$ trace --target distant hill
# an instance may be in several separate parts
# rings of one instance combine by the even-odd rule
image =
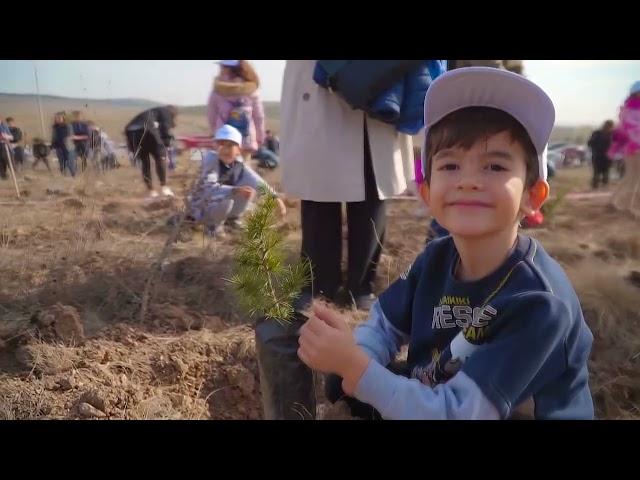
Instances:
[[[595,126],[573,126],[569,127],[565,126],[556,126],[553,131],[551,137],[551,142],[566,142],[579,144],[583,145],[586,144],[591,134],[596,128]]]
[[[118,141],[124,141],[123,129],[127,122],[137,114],[149,108],[160,105],[160,103],[144,99],[127,98],[115,99],[84,99],[42,95],[41,100],[43,112],[46,139],[50,136],[50,127],[53,122],[53,115],[59,111],[70,112],[74,110],[79,110],[84,112],[86,118],[92,120],[105,129],[111,137]],[[5,118],[10,115],[15,118],[17,124],[27,133],[29,140],[35,136],[41,136],[40,118],[36,96],[31,94],[8,94],[0,93],[0,117]],[[195,106],[179,107],[180,112],[176,134],[209,134],[209,127],[206,118],[206,106]],[[279,102],[265,102],[264,106],[267,119],[267,128],[279,131]]]
[[[43,103],[50,102],[71,103],[89,106],[95,104],[99,105],[106,104],[117,106],[140,108],[150,108],[154,106],[160,105],[160,103],[151,100],[131,98],[101,99],[82,99],[69,97],[45,95],[40,96]],[[4,102],[36,102],[36,96],[32,94],[16,94],[0,93],[0,106]]]

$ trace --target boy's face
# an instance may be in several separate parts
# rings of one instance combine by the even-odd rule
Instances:
[[[237,143],[227,140],[217,140],[216,142],[218,149],[218,155],[221,160],[227,165],[231,164],[234,160],[240,153],[240,149]]]
[[[525,189],[526,175],[526,155],[524,149],[518,142],[513,142],[508,132],[501,132],[490,137],[485,141],[478,141],[468,150],[458,147],[440,150],[434,156],[431,163],[431,176],[430,185],[424,183],[421,189],[421,194],[437,221],[454,235],[462,237],[485,237],[509,228],[516,228],[521,214],[529,215],[540,207],[548,192],[546,182],[540,181],[530,189]]]
[[[81,113],[76,113],[78,114],[74,114],[73,117],[74,121],[78,122],[81,121],[82,121],[83,117]]]

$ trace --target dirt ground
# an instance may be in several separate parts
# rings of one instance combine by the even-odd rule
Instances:
[[[231,269],[234,235],[214,242],[197,229],[183,229],[169,255],[163,258],[144,321],[139,315],[147,281],[171,231],[166,219],[178,211],[199,165],[183,155],[177,171],[170,174],[169,183],[177,195],[177,200],[146,203],[140,173],[121,158],[124,167],[101,176],[89,171],[74,180],[40,170],[18,173],[24,201],[16,201],[12,183],[0,180],[0,419],[75,418],[137,419],[261,419],[260,393],[251,321],[239,311],[224,279]],[[558,201],[544,228],[529,230],[566,269],[580,297],[585,315],[595,337],[591,363],[591,386],[600,419],[640,418],[640,239],[638,221],[609,209],[606,196],[576,197],[569,195]],[[389,223],[383,256],[378,269],[377,287],[381,291],[403,271],[423,247],[427,222],[416,199],[390,200]],[[588,169],[561,170],[552,183],[552,192],[587,192]],[[300,247],[299,202],[290,198],[288,215],[282,227],[295,258]],[[262,173],[279,189],[278,170]],[[354,324],[366,317],[366,312],[349,311]]]

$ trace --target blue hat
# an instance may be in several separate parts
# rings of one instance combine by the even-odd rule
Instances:
[[[218,62],[220,65],[230,67],[235,67],[239,65],[240,64],[240,60],[222,60]]]
[[[640,81],[637,81],[631,86],[629,95],[633,95],[637,93],[640,93]]]
[[[226,124],[217,130],[215,136],[215,140],[226,140],[234,142],[240,146],[242,143],[242,134],[234,127],[230,125]]]

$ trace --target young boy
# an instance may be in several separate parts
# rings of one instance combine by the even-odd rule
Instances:
[[[240,132],[230,125],[224,125],[214,134],[218,151],[209,151],[204,155],[200,177],[193,194],[189,198],[191,209],[190,216],[197,222],[201,222],[206,225],[211,235],[221,238],[225,235],[224,228],[225,224],[233,228],[241,227],[240,218],[245,212],[258,187],[262,186],[273,193],[275,192],[258,174],[242,161],[241,150],[242,136]],[[283,217],[286,213],[286,208],[282,200],[278,198],[279,211]]]
[[[545,149],[556,117],[552,101],[537,85],[517,74],[484,67],[471,67],[448,72],[433,82],[425,99],[426,138],[423,165],[425,180],[419,192],[437,220],[451,235],[431,241],[405,274],[380,295],[367,320],[352,334],[341,315],[317,303],[301,332],[298,356],[310,367],[330,374],[327,395],[334,402],[343,394],[355,413],[376,413],[386,419],[504,419],[526,413],[537,419],[592,419],[595,412],[588,384],[587,362],[593,338],[585,322],[576,293],[562,269],[535,240],[517,233],[520,219],[538,209],[547,197]],[[409,345],[405,377],[387,369],[404,343]]]

